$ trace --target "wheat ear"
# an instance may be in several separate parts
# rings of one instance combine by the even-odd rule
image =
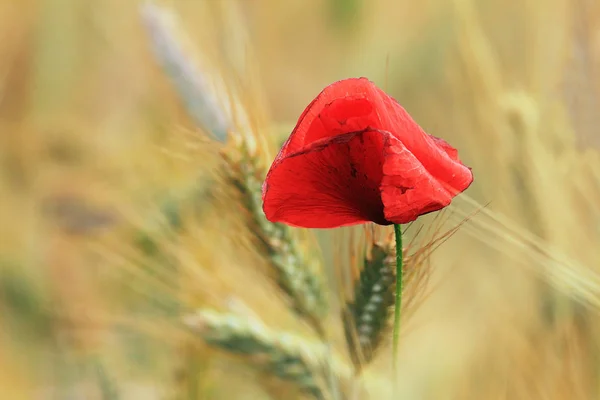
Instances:
[[[333,357],[325,345],[319,342],[310,342],[293,334],[271,330],[255,319],[230,313],[221,313],[208,309],[202,309],[184,318],[185,325],[211,345],[220,347],[230,352],[242,354],[249,356],[252,362],[260,366],[267,372],[296,385],[303,391],[309,394],[316,399],[329,399],[330,395],[327,390],[326,369],[330,366],[335,372],[336,377],[347,380],[350,376],[350,370],[344,363]]]
[[[364,266],[355,285],[354,299],[346,305],[343,315],[344,329],[352,360],[356,368],[360,369],[361,365],[370,362],[382,338],[384,329],[388,323],[394,301],[395,276],[393,255],[390,249],[375,243],[364,261]]]
[[[345,335],[351,358],[357,371],[361,371],[362,367],[372,361],[388,330],[394,303],[395,275],[395,245],[393,236],[389,235],[380,240],[373,239],[378,235],[374,232],[372,236],[366,239],[367,251],[360,263],[360,269],[354,284],[352,297],[347,301],[342,313]],[[427,286],[431,271],[429,258],[434,251],[459,229],[463,222],[443,232],[442,225],[447,218],[445,213],[440,213],[435,222],[431,224],[426,232],[418,231],[404,249],[404,301],[402,306],[404,319],[409,319],[422,299],[429,293]]]
[[[177,30],[175,18],[165,9],[150,2],[143,4],[140,11],[144,25],[149,36],[153,52],[172,82],[188,112],[196,124],[212,135],[218,140],[224,142],[231,127],[229,116],[224,111],[212,87],[215,82],[208,80],[206,74],[202,73],[198,60],[193,60],[190,56],[190,52],[185,49],[185,36]]]
[[[276,278],[283,291],[287,293],[293,304],[293,308],[313,326],[319,334],[323,335],[323,329],[322,322],[328,310],[328,305],[325,282],[321,272],[321,264],[319,258],[310,255],[293,229],[285,225],[271,222],[267,220],[262,209],[262,184],[265,174],[265,170],[255,152],[251,151],[244,140],[236,146],[235,158],[229,154],[225,156],[228,166],[228,178],[241,194],[243,204],[249,213],[250,228],[267,254],[276,274]]]

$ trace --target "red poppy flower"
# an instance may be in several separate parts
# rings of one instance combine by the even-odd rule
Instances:
[[[274,161],[263,185],[263,209],[269,221],[310,228],[330,228],[357,224],[371,221],[382,225],[408,223],[423,214],[439,210],[450,204],[452,198],[467,188],[473,180],[471,170],[460,162],[457,151],[443,140],[427,134],[394,99],[365,78],[353,78],[336,82],[324,89],[301,115],[295,128]]]

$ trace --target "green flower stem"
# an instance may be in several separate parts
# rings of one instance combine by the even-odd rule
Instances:
[[[393,369],[395,374],[397,367],[397,361],[400,327],[401,305],[403,286],[403,255],[402,238],[401,225],[397,224],[394,224],[395,237],[396,243],[396,288],[393,333]]]

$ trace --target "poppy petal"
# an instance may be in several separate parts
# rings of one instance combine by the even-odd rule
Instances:
[[[441,149],[445,151],[448,156],[454,161],[460,162],[458,155],[458,151],[443,139],[430,135],[430,137]]]
[[[385,160],[383,168],[383,176],[381,186],[381,195],[384,206],[384,213],[386,220],[399,224],[407,223],[415,220],[418,216],[441,209],[449,205],[454,196],[468,187],[472,180],[471,173],[469,169],[457,163],[446,163],[448,167],[454,169],[463,180],[460,186],[451,186],[449,182],[440,181],[436,176],[426,169],[422,163],[399,141],[393,137],[389,146],[385,146]],[[452,185],[457,184],[453,180]]]
[[[385,126],[381,126],[381,122],[377,110],[385,108],[384,99],[388,96],[366,78],[351,78],[336,82],[328,86],[309,104],[300,117],[293,132],[281,150],[280,155],[290,154],[299,151],[310,143],[329,137],[347,133],[356,132],[369,128],[387,130]]]
[[[379,186],[383,177],[384,147],[388,141],[387,136],[375,131],[361,131],[323,139],[313,143],[301,151],[279,159],[273,164],[263,187],[263,208],[267,218],[274,222],[283,222],[290,225],[311,228],[328,228],[351,225],[372,221],[381,224],[390,224],[385,220]]]
[[[365,78],[351,78],[336,82],[328,86],[313,100],[300,117],[295,128],[279,153],[278,158],[297,152],[304,148],[311,143],[325,138],[368,129],[385,131],[390,133],[403,142],[407,149],[423,162],[427,169],[434,168],[437,157],[443,151],[451,160],[458,161],[457,151],[443,140],[429,135],[418,125],[401,105],[372,82]],[[442,180],[447,180],[451,176],[442,176]],[[440,169],[438,173],[445,174],[446,170]]]

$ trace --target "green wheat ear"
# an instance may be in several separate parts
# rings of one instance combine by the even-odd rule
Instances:
[[[323,321],[328,311],[328,305],[326,285],[322,272],[320,259],[310,255],[308,250],[304,248],[301,240],[293,229],[283,224],[273,223],[267,220],[262,209],[262,183],[266,173],[259,157],[249,150],[245,142],[241,142],[236,149],[236,159],[226,154],[225,158],[229,166],[227,177],[241,194],[244,206],[249,212],[249,225],[259,244],[265,251],[276,274],[276,278],[280,287],[291,299],[294,310],[302,317],[306,319],[322,337],[324,333]]]
[[[356,368],[360,370],[361,366],[371,361],[382,339],[389,320],[394,302],[394,294],[395,280],[393,250],[380,244],[373,244],[369,254],[365,257],[360,275],[355,285],[353,302],[348,302],[343,312],[344,331],[352,360]]]
[[[268,373],[294,384],[304,392],[319,400],[332,398],[327,385],[327,368],[332,368],[337,379],[348,379],[351,375],[350,368],[333,356],[327,346],[319,342],[311,342],[290,333],[271,330],[255,319],[230,313],[221,313],[208,309],[201,309],[183,319],[184,323],[194,332],[202,337],[207,343],[224,349],[232,353],[248,356],[250,361]]]

